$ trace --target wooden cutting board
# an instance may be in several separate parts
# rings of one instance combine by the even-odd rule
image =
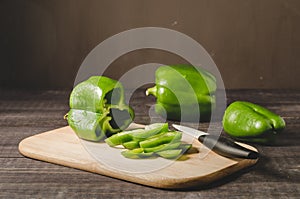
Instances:
[[[22,140],[19,145],[19,150],[21,154],[28,157],[52,163],[75,168],[128,181],[158,188],[183,188],[207,184],[229,175],[237,171],[255,164],[258,160],[240,159],[231,159],[223,157],[209,150],[197,141],[193,141],[193,148],[190,153],[177,160],[169,160],[161,158],[149,159],[141,159],[137,160],[124,158],[120,153],[121,149],[109,147],[106,143],[101,143],[89,142],[79,139],[70,127],[66,126],[61,128],[35,135]],[[244,145],[245,147],[256,150],[256,149],[248,145]],[[183,137],[185,141],[191,138]]]

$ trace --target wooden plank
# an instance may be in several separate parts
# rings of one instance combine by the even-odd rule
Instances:
[[[39,161],[29,158],[24,158],[23,156],[18,158],[0,158],[0,184],[5,183],[11,183],[15,182],[19,179],[26,178],[26,182],[33,183],[41,179],[47,178],[47,182],[65,183],[68,181],[75,181],[83,183],[88,183],[92,184],[99,179],[105,180],[102,178],[112,179],[100,175],[96,175],[83,171],[55,164],[51,164],[43,161]],[[232,175],[231,178],[223,179],[215,183],[220,184],[221,181],[235,184],[237,179],[239,183],[256,182],[260,177],[260,183],[276,182],[281,183],[299,183],[299,171],[298,166],[300,163],[300,158],[280,156],[269,158],[264,155],[255,166],[252,167]],[[64,178],[60,177],[64,174]],[[90,179],[86,179],[87,176]]]
[[[25,158],[0,159],[0,197],[7,198],[12,198],[13,196],[32,197],[32,196],[44,198],[44,197],[51,198],[59,195],[66,197],[111,197],[115,198],[124,197],[134,197],[151,198],[156,197],[165,198],[170,197],[174,198],[191,197],[196,197],[215,198],[221,195],[225,198],[231,197],[248,198],[261,198],[262,196],[270,198],[288,196],[291,198],[299,196],[299,180],[297,176],[298,171],[291,165],[299,165],[299,160],[294,158],[289,158],[280,157],[267,160],[264,158],[259,161],[257,165],[250,169],[251,172],[234,174],[230,179],[222,180],[207,187],[197,187],[192,192],[176,191],[176,192],[154,189],[98,175],[52,164]]]
[[[10,198],[14,196],[31,197],[55,197],[60,194],[65,197],[111,197],[115,198],[124,197],[136,197],[149,198],[158,197],[169,198],[196,197],[215,198],[221,196],[225,198],[231,197],[247,198],[252,197],[256,198],[265,197],[283,197],[287,195],[290,197],[296,197],[299,193],[299,181],[294,175],[298,172],[290,173],[283,171],[287,168],[279,165],[285,161],[280,162],[280,158],[272,160],[274,162],[279,161],[277,165],[273,164],[263,168],[259,168],[259,163],[247,173],[239,174],[229,179],[217,183],[207,187],[198,187],[190,192],[180,191],[175,192],[149,188],[144,186],[128,183],[103,176],[46,163],[29,159],[21,158],[11,159],[7,165],[6,171],[2,168],[0,174],[0,196],[4,198]],[[19,169],[9,169],[13,165],[19,165]],[[282,174],[278,176],[278,169],[282,169]],[[271,167],[275,169],[275,173],[270,172]],[[266,166],[266,162],[262,162],[261,166]],[[291,163],[292,159],[287,163]],[[15,164],[12,162],[18,162]]]
[[[132,160],[122,157],[119,151],[115,154],[105,143],[101,144],[90,143],[100,150],[105,152],[108,156],[104,157],[106,162],[100,162],[95,159],[84,149],[79,140],[70,127],[65,127],[33,136],[22,141],[19,146],[20,152],[25,156],[53,163],[76,168],[133,182],[155,187],[164,188],[181,188],[207,184],[218,179],[222,178],[239,170],[252,165],[256,163],[256,160],[236,159],[236,160],[225,158],[214,153],[210,152],[201,159],[198,153],[188,155],[188,159],[183,161],[167,161],[165,166],[161,165],[162,159],[150,160]],[[142,166],[147,170],[141,170],[137,173]],[[195,147],[199,147],[195,141]],[[122,165],[122,167],[115,167],[118,165]],[[208,149],[203,149],[203,153]],[[158,163],[158,167],[153,166]]]
[[[206,186],[197,187],[189,191],[175,191],[161,190],[126,182],[108,177],[66,167],[26,158],[19,154],[17,145],[24,138],[65,125],[64,121],[55,114],[63,114],[67,109],[68,91],[34,91],[0,90],[0,108],[1,112],[0,125],[0,198],[103,198],[188,198],[299,198],[300,192],[299,169],[300,159],[299,130],[300,92],[291,90],[228,90],[227,95],[229,101],[242,100],[257,102],[272,108],[284,116],[288,126],[280,137],[280,145],[273,146],[255,145],[261,153],[262,157],[255,166],[234,174],[229,177]],[[154,99],[145,98],[143,92],[138,90],[133,97],[132,103],[136,108],[138,122],[143,123],[149,121],[147,109],[139,104],[145,102],[150,105],[154,103]],[[3,119],[6,111],[10,114],[10,118]],[[42,116],[42,120],[38,120],[30,115]],[[47,117],[42,115],[52,111]],[[201,127],[206,128],[207,124],[203,123]],[[17,118],[16,122],[8,121]],[[42,109],[44,104],[47,109]]]
[[[211,199],[220,197],[225,198],[299,198],[299,190],[295,184],[287,184],[281,185],[277,182],[262,183],[260,186],[255,185],[255,189],[249,190],[249,187],[253,187],[253,183],[249,182],[244,184],[236,185],[231,184],[230,191],[228,186],[218,187],[213,190],[209,189],[205,189],[200,191],[171,191],[155,189],[127,183],[114,183],[111,181],[99,181],[93,184],[85,183],[79,184],[75,181],[67,183],[45,183],[47,182],[29,183],[24,182],[16,183],[7,183],[2,186],[3,190],[0,194],[0,197],[5,198],[51,198],[127,198],[173,198],[177,199],[186,198],[197,198],[202,197]],[[284,189],[284,192],[280,191]]]
[[[33,135],[66,125],[66,122],[60,117],[54,117],[55,118],[47,117],[42,120],[36,120],[36,118],[27,116],[31,113],[24,113],[22,117],[24,119],[16,122],[9,122],[13,126],[8,126],[2,118],[0,118],[0,123],[2,126],[0,131],[1,131],[2,136],[0,140],[0,157],[20,157],[17,147],[18,143],[23,139],[32,135]],[[300,137],[297,129],[300,129],[299,118],[293,116],[285,117],[287,126],[283,133],[279,136],[278,143],[277,147],[272,147],[271,149],[276,151],[275,155],[279,155],[283,153],[287,156],[292,156],[292,150],[286,150],[286,146],[297,146],[299,145],[298,141]],[[208,123],[202,123],[199,128],[204,130],[208,127]],[[144,122],[148,120],[141,117],[136,121],[142,121]],[[297,109],[292,109],[298,113]],[[285,114],[290,115],[287,111]],[[262,146],[256,145],[257,148]],[[268,155],[272,154],[271,150]],[[49,115],[53,116],[53,114]]]

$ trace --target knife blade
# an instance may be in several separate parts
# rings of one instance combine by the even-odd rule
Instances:
[[[223,156],[233,158],[258,159],[257,158],[259,157],[259,153],[255,151],[246,148],[236,143],[231,139],[224,136],[221,136],[211,135],[208,133],[192,128],[180,125],[173,124],[172,126],[176,129],[193,137],[197,139],[207,147],[211,149],[215,152]]]

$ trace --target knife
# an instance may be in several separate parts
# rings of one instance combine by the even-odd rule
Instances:
[[[258,159],[257,158],[259,157],[259,153],[255,151],[246,148],[236,143],[231,139],[224,136],[221,136],[211,135],[205,132],[188,127],[180,125],[173,124],[172,126],[176,129],[185,133],[197,139],[206,146],[211,149],[215,152],[223,156],[233,158]]]

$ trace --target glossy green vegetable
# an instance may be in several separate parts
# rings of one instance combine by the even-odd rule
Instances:
[[[182,144],[177,148],[182,149],[183,152],[185,152],[189,150],[192,146],[192,144]]]
[[[143,149],[141,148],[137,148],[137,149],[122,151],[121,153],[124,157],[134,159],[138,159],[140,158],[139,154],[143,153]]]
[[[164,158],[171,159],[172,159],[176,158],[180,156],[182,152],[182,149],[171,149],[173,150],[168,150],[157,152],[158,155]]]
[[[248,102],[238,101],[231,104],[226,110],[223,119],[223,126],[225,131],[231,136],[237,139],[245,141],[265,143],[271,143],[275,141],[276,135],[282,131],[285,127],[285,121],[278,115],[261,106]]]
[[[122,145],[127,150],[120,152],[124,157],[133,159],[148,158],[152,158],[160,156],[167,158],[172,158],[177,157],[181,154],[188,150],[191,146],[191,144],[182,144],[181,140],[182,136],[182,132],[173,131],[169,131],[168,127],[168,123],[156,123],[145,126],[145,129],[137,129],[129,131],[125,131],[114,135],[104,140],[108,145],[113,147],[118,145]],[[161,155],[157,154],[164,151],[169,151]],[[180,151],[180,154],[177,152]]]
[[[134,149],[139,148],[139,141],[128,141],[130,142],[126,142],[122,144],[126,149]]]
[[[124,157],[128,158],[133,159],[148,158],[154,156],[155,154],[151,152],[149,153],[145,153],[143,149],[141,148],[135,148],[137,149],[122,151],[121,153]]]
[[[159,145],[155,147],[149,148],[144,148],[144,151],[147,152],[157,152],[165,150],[174,149],[178,148],[181,144],[181,142],[174,142],[176,143],[171,143]]]
[[[140,142],[140,144],[139,142],[141,148],[150,148],[158,146],[162,144],[173,142],[176,142],[181,140],[182,134],[181,132],[173,131],[175,132],[171,132],[161,133],[157,135],[150,137],[150,138]]]
[[[125,131],[115,134],[110,137],[105,139],[105,141],[108,145],[112,147],[115,146],[120,145],[122,144],[133,140],[133,138],[132,134],[138,132],[142,132],[145,130],[141,129],[137,129],[135,130],[129,131]]]
[[[150,137],[163,132],[167,132],[168,130],[168,123],[155,123],[153,124],[147,125],[143,131],[140,131],[132,133],[133,139],[134,140],[140,140],[138,141],[144,140]]]
[[[211,112],[215,107],[215,103],[216,80],[213,75],[203,69],[188,65],[175,65],[173,66],[162,66],[157,69],[155,75],[156,80],[155,81],[156,85],[146,91],[146,95],[153,95],[158,99],[154,110],[159,114],[164,116],[166,115],[168,119],[174,120],[195,121],[206,121],[210,120]]]
[[[70,110],[67,117],[70,126],[80,138],[92,141],[98,141],[106,137],[119,132],[123,129],[127,128],[134,118],[134,112],[129,106],[125,104],[124,93],[124,89],[120,82],[114,80],[103,76],[94,76],[77,85],[73,90],[70,96]]]
[[[145,129],[137,129],[129,131],[125,131],[114,135],[106,139],[105,140],[106,143],[111,146],[115,146],[131,141],[140,141],[162,132],[167,132],[168,130],[168,123],[155,123],[146,126]]]

